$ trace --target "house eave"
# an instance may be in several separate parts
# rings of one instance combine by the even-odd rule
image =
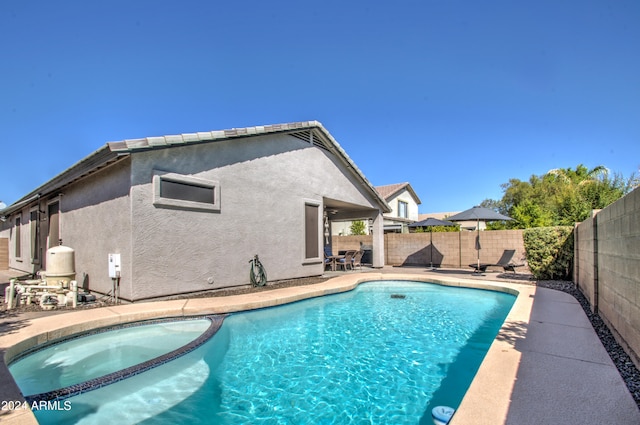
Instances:
[[[111,151],[108,146],[104,146],[78,162],[18,200],[0,212],[4,216],[8,216],[41,198],[50,196],[50,195],[60,191],[66,186],[78,180],[96,172],[124,158],[126,155]]]
[[[372,196],[385,214],[392,211],[385,199],[384,200],[339,144],[319,121],[308,121],[278,124],[204,132],[188,133],[174,135],[126,140],[106,143],[110,150],[114,152],[127,153],[144,150],[160,149],[169,147],[234,139],[255,136],[280,133],[291,134],[310,143],[323,148],[336,155]],[[299,133],[311,130],[312,136],[308,140]]]
[[[136,139],[130,139],[108,143],[11,205],[0,212],[6,216],[22,208],[37,197],[45,197],[80,179],[128,156],[135,152],[223,140],[281,133],[294,134],[303,131],[310,131],[309,143],[322,147],[337,156],[346,167],[356,178],[379,206],[383,213],[392,212],[390,207],[329,132],[317,121],[298,122],[214,131],[193,133]]]

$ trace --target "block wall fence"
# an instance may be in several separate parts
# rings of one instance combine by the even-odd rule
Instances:
[[[579,289],[589,301],[593,311],[598,313],[612,331],[618,341],[632,358],[636,366],[640,367],[640,187],[635,190],[576,226],[575,235],[574,279]]]
[[[469,264],[477,263],[478,257],[478,251],[476,247],[477,232],[447,232],[398,234],[392,233],[384,235],[385,259],[385,264],[393,266],[420,266],[429,267],[432,262],[434,266],[444,267],[467,268]],[[505,250],[512,249],[517,250],[512,260],[517,263],[524,263],[525,254],[522,230],[501,230],[497,231],[481,231],[479,237],[480,249],[480,261],[484,263],[494,263],[498,261]],[[339,251],[354,249],[371,245],[371,236],[332,236],[332,252],[337,255]],[[528,271],[525,267],[517,270],[523,272]],[[503,271],[502,267],[494,269]]]

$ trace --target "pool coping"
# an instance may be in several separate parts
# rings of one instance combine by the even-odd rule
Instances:
[[[456,425],[534,424],[556,422],[570,424],[607,422],[612,423],[640,423],[640,413],[617,370],[597,337],[584,313],[575,299],[568,294],[532,285],[460,278],[421,273],[387,273],[369,272],[345,274],[314,285],[297,286],[228,297],[200,298],[131,304],[79,311],[30,320],[18,331],[0,336],[0,351],[3,355],[0,367],[0,401],[25,401],[6,366],[17,354],[37,345],[88,330],[149,319],[214,315],[275,306],[315,297],[349,291],[361,283],[373,280],[405,280],[431,282],[445,285],[502,291],[516,295],[516,299],[496,339],[492,344],[473,381],[450,423]],[[0,410],[0,419],[9,425],[38,423],[30,409]]]

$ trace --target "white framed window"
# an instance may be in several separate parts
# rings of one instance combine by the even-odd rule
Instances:
[[[403,201],[398,201],[398,217],[403,218],[408,218],[408,203]]]
[[[154,193],[153,204],[158,207],[162,207],[194,210],[216,212],[220,212],[220,184],[216,181],[192,177],[174,173],[168,173],[160,171],[154,171],[153,182],[153,187]]]

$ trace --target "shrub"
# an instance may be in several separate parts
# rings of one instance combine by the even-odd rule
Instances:
[[[353,221],[350,227],[350,231],[351,235],[366,235],[366,225],[364,221],[359,220],[357,221]]]
[[[569,226],[556,226],[554,227],[542,227],[526,229],[523,230],[523,236],[527,259],[529,267],[533,275],[537,279],[552,279],[571,280],[572,274],[574,249],[573,227]]]

